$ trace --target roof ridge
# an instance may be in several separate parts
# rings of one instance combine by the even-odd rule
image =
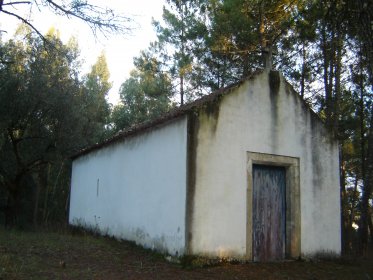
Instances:
[[[139,133],[147,131],[149,129],[157,127],[175,119],[185,115],[194,109],[214,100],[220,96],[224,95],[242,84],[246,81],[250,80],[264,72],[264,70],[258,69],[246,77],[239,80],[235,83],[229,85],[212,92],[212,93],[205,95],[191,102],[178,107],[174,108],[167,112],[154,119],[145,121],[141,123],[135,124],[125,130],[121,130],[114,135],[100,142],[87,147],[82,149],[70,157],[74,160],[79,157],[98,149],[119,141],[127,137],[136,135]]]

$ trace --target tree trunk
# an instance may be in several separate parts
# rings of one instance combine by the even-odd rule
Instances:
[[[182,75],[180,75],[180,105],[182,106],[184,103],[184,76]]]
[[[185,33],[185,20],[184,16],[185,14],[184,9],[186,8],[185,5],[186,4],[180,3],[181,5],[181,20],[182,24],[181,37],[180,39],[181,43],[181,58],[184,59],[185,55],[185,46],[186,42]],[[184,61],[181,66],[181,70],[179,67],[180,81],[180,105],[182,106],[184,103],[184,81],[185,69]]]
[[[40,193],[41,189],[44,189],[45,183],[43,171],[44,171],[40,166],[39,169],[37,173],[33,176],[35,184],[34,198],[33,213],[33,223],[34,227],[37,227],[38,223],[39,213],[39,209]]]
[[[305,85],[306,66],[307,60],[307,54],[305,46],[305,42],[303,42],[302,45],[302,63],[301,80],[301,95],[302,99],[304,99]]]
[[[371,246],[372,249],[373,241],[373,220],[372,220],[373,218],[372,207],[370,207],[370,211],[368,219],[368,226],[370,234]]]
[[[370,110],[371,114],[368,138],[368,146],[366,164],[366,170],[369,170],[369,172],[366,172],[366,176],[364,182],[364,186],[362,190],[361,209],[361,217],[359,227],[360,249],[365,256],[368,245],[368,219],[370,219],[369,206],[369,200],[371,195],[373,180],[373,106],[372,104]]]
[[[34,199],[33,214],[33,226],[36,227],[37,227],[38,223],[38,215],[39,207],[40,189],[41,188],[38,182],[35,185]]]
[[[369,201],[373,186],[372,187],[373,181],[373,105],[371,105],[370,111],[371,117],[369,127],[367,143],[368,143],[368,147],[366,155],[366,162],[365,166],[366,174],[364,180],[364,187],[362,191],[361,210],[361,216],[359,228],[360,248],[364,254],[365,253],[368,245],[368,228],[371,221],[371,215],[369,211]],[[357,9],[358,13],[359,25],[358,31],[363,48],[363,53],[367,60],[369,79],[371,90],[373,90],[373,33],[372,24],[373,18],[371,10],[372,10],[372,6],[371,1],[361,0],[356,0]]]
[[[346,253],[348,250],[348,232],[347,217],[345,209],[347,209],[347,195],[345,183],[346,181],[346,177],[345,162],[343,156],[343,154],[340,150],[340,165],[341,163],[340,170],[340,195],[341,211],[340,216],[341,214],[341,237],[342,249],[342,253]],[[343,145],[343,143],[340,144]]]
[[[339,126],[340,104],[340,100],[342,97],[341,84],[341,80],[342,64],[341,66],[342,61],[342,57],[343,43],[340,32],[341,31],[337,30],[337,35],[335,39],[335,44],[336,44],[335,48],[336,54],[335,63],[334,80],[335,88],[335,92],[333,100],[333,127],[332,127],[335,134],[336,135],[340,134],[339,133]]]
[[[13,227],[17,225],[18,224],[18,220],[20,204],[20,195],[17,187],[13,186],[13,183],[12,185],[8,190],[8,196],[7,203],[5,211],[5,226],[8,227]]]
[[[373,27],[372,29],[373,15],[372,10],[373,6],[372,2],[368,0],[356,0],[355,4],[356,4],[358,14],[356,15],[359,22],[358,33],[362,42],[364,56],[366,57],[368,66],[367,69],[368,71],[370,84],[373,91]]]
[[[261,1],[260,5],[259,6],[259,23],[258,30],[259,44],[261,48],[261,54],[262,58],[263,68],[267,70],[271,70],[272,66],[272,48],[269,47],[267,43],[265,36],[265,21],[264,12],[265,14],[264,5],[264,1]]]
[[[326,28],[324,25],[322,28],[322,34],[321,47],[323,55],[323,78],[324,82],[325,102],[325,109],[326,123],[330,128],[331,118],[331,112],[332,94],[330,86],[329,77],[330,73],[328,71],[329,67],[331,63],[329,55]]]
[[[47,224],[46,217],[47,217],[48,209],[48,203],[50,188],[49,180],[51,169],[51,165],[49,162],[47,166],[46,184],[45,189],[45,193],[43,205],[42,220],[43,223],[46,224]],[[58,181],[59,174],[57,175],[57,179]]]
[[[51,189],[49,187],[50,170],[48,170],[48,174],[47,181],[48,186],[47,193],[45,198],[44,207],[43,221],[45,225],[47,225],[49,221],[49,217],[52,209],[50,209],[49,202],[49,200],[53,201],[56,192],[57,186],[59,182],[61,175],[65,166],[65,161],[62,161],[59,168],[58,173],[55,179]]]
[[[355,211],[357,206],[356,203],[357,205],[358,190],[357,191],[358,183],[358,176],[356,173],[355,176],[354,189],[353,191],[351,201],[351,206],[349,218],[348,231],[348,237],[346,238],[346,242],[348,246],[348,251],[346,251],[352,253],[353,245],[354,234],[355,228],[354,230],[353,225],[355,218]]]
[[[363,62],[362,51],[361,51],[359,57],[360,62],[359,85],[360,92],[359,101],[359,105],[358,110],[359,114],[360,130],[360,143],[361,149],[360,153],[361,169],[361,177],[363,181],[365,180],[366,176],[366,134],[365,136],[366,130],[365,125],[366,119],[365,114],[364,93],[363,72]],[[362,50],[362,46],[360,49]]]

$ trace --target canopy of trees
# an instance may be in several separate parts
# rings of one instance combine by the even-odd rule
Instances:
[[[63,220],[68,191],[69,157],[83,147],[94,143],[102,137],[109,114],[109,108],[104,97],[110,88],[108,72],[104,56],[100,56],[97,62],[83,81],[79,79],[78,47],[73,39],[66,45],[61,42],[56,31],[52,29],[45,36],[49,42],[46,46],[40,36],[34,36],[26,26],[21,26],[13,39],[0,45],[3,61],[0,67],[0,141],[0,202],[5,218],[5,223],[9,225],[30,222],[35,224],[41,220],[46,223],[49,219]],[[40,200],[43,193],[43,201]],[[25,219],[19,222],[19,218]]]
[[[15,212],[33,200],[33,221],[47,220],[53,213],[51,203],[57,201],[51,198],[59,195],[66,204],[68,164],[67,155],[85,145],[92,143],[137,123],[156,117],[178,104],[182,104],[243,78],[258,68],[272,68],[280,70],[334,133],[340,144],[340,162],[343,248],[345,252],[358,248],[362,251],[373,238],[372,211],[373,157],[373,31],[373,2],[366,0],[325,0],[321,1],[303,0],[168,0],[163,12],[163,20],[153,23],[158,36],[157,42],[153,42],[134,59],[134,69],[120,89],[121,102],[111,109],[105,101],[105,95],[110,88],[110,83],[104,56],[99,57],[91,72],[79,80],[78,49],[72,40],[68,45],[62,44],[54,32],[45,35],[53,42],[53,48],[46,48],[37,37],[30,35],[19,37],[1,44],[0,55],[1,103],[0,174],[1,197],[7,198],[6,211],[13,214],[5,215],[10,222],[20,216]],[[0,11],[7,11],[5,1],[0,1]],[[50,6],[54,2],[44,1]]]

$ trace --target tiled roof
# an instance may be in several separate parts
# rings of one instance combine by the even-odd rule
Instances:
[[[203,105],[213,101],[217,98],[230,92],[234,89],[238,87],[244,82],[253,78],[263,72],[262,70],[256,71],[248,77],[226,87],[220,89],[208,95],[206,95],[192,102],[179,107],[172,110],[166,113],[155,119],[131,126],[131,127],[123,131],[118,132],[117,134],[105,140],[104,141],[83,149],[71,157],[73,160],[79,157],[112,144],[120,141],[128,137],[134,136],[141,133],[165,124],[173,120],[183,116],[190,112],[196,108],[202,107]]]

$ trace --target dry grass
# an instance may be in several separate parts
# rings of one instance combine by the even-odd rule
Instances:
[[[167,262],[163,256],[136,246],[129,242],[121,242],[108,238],[95,236],[85,233],[75,233],[70,231],[60,232],[49,232],[45,231],[29,232],[0,229],[0,279],[153,279],[288,279],[373,279],[373,259],[345,259],[303,262],[288,262],[264,264],[251,263],[241,264],[222,263],[214,266],[185,268],[181,265]]]

